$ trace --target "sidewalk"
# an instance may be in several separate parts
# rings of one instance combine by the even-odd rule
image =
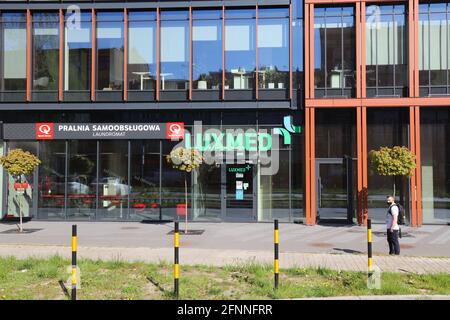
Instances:
[[[319,267],[342,271],[367,271],[367,256],[360,254],[339,254],[286,252],[280,251],[280,268],[290,268]],[[193,265],[200,264],[218,266],[252,263],[263,263],[271,265],[273,261],[273,252],[269,251],[232,250],[219,250],[184,248],[180,246],[180,264]],[[173,262],[173,248],[153,248],[138,247],[134,248],[114,247],[94,247],[78,246],[78,259],[91,259],[133,261],[140,261],[154,263],[165,261],[169,263]],[[450,273],[450,258],[405,257],[401,256],[373,256],[373,264],[383,272],[399,272],[423,274],[428,273]],[[70,259],[71,253],[70,246],[35,245],[13,244],[7,245],[0,244],[0,256],[14,256],[18,258],[36,257],[43,258],[58,255]]]

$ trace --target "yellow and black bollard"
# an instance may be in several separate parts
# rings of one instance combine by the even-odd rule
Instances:
[[[174,294],[177,300],[179,297],[179,222],[175,222],[174,239]]]
[[[279,237],[278,230],[279,232],[278,225],[278,221],[276,218],[274,221],[274,285],[275,289],[278,289],[279,279]]]
[[[72,264],[71,281],[71,285],[72,289],[71,298],[72,300],[76,300],[77,282],[77,225],[72,225]]]
[[[373,273],[372,262],[372,234],[371,219],[368,219],[367,222],[367,232],[368,252],[368,278],[370,282]]]

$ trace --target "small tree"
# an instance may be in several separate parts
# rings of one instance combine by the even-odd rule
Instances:
[[[395,197],[396,190],[395,177],[400,176],[404,176],[411,177],[413,174],[416,167],[416,157],[406,146],[395,146],[391,148],[387,147],[382,147],[378,150],[371,150],[369,153],[370,167],[372,171],[379,175],[386,176],[393,176],[393,196]]]
[[[13,149],[5,156],[0,157],[0,163],[4,168],[13,178],[16,183],[21,183],[20,188],[23,188],[23,182],[26,182],[26,175],[31,174],[34,170],[41,162],[36,156],[29,152],[21,149]],[[19,231],[23,233],[22,216],[22,211],[19,204],[19,218],[20,220]]]
[[[185,204],[186,208],[185,215],[185,233],[186,235],[188,230],[187,225],[188,202],[187,193],[187,174],[191,172],[202,164],[203,160],[203,157],[200,152],[196,149],[189,149],[182,147],[178,147],[171,151],[170,153],[166,158],[168,163],[172,164],[172,167],[181,171],[184,171],[185,197]]]

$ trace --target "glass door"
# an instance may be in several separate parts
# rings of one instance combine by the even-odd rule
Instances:
[[[224,220],[243,221],[256,221],[256,215],[255,200],[256,196],[255,191],[255,166],[252,164],[247,163],[248,164],[229,164],[221,166],[225,169],[225,171],[222,178],[226,180],[224,194]]]
[[[345,222],[352,223],[354,214],[353,204],[354,194],[354,189],[352,163],[352,159],[331,158],[329,159],[316,159],[316,197],[317,219],[321,221]]]

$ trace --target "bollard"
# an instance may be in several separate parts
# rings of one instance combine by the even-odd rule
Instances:
[[[76,267],[77,269],[77,225],[72,225],[72,266],[71,279],[72,289],[71,298],[72,300],[76,300],[77,274]]]
[[[371,219],[368,219],[367,222],[367,232],[368,252],[368,278],[370,282],[373,273],[372,262],[372,236]]]
[[[177,300],[179,297],[179,222],[174,222],[175,223],[174,238],[174,294]]]
[[[278,230],[279,232],[278,225],[278,221],[276,218],[274,221],[274,285],[275,289],[278,289],[279,277],[279,243]]]

